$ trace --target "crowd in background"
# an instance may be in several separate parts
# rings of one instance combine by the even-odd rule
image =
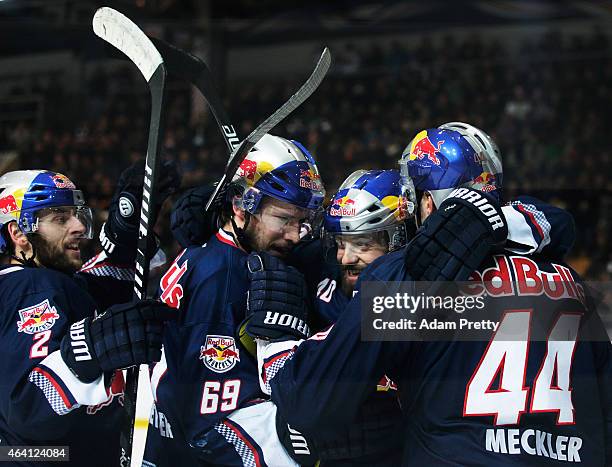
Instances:
[[[612,275],[612,259],[609,235],[612,209],[611,142],[607,140],[612,123],[612,63],[608,38],[598,29],[588,35],[571,35],[553,31],[512,48],[507,44],[475,35],[459,39],[450,35],[433,43],[426,40],[409,45],[396,41],[386,45],[359,46],[349,43],[336,52],[334,70],[310,99],[272,133],[300,140],[316,157],[329,194],[356,168],[394,168],[403,149],[418,130],[457,120],[471,123],[492,134],[502,150],[506,199],[527,193],[570,209],[576,220],[577,240],[570,262],[590,279],[609,279]],[[53,89],[41,90],[49,96],[42,127],[26,121],[4,126],[0,134],[0,150],[17,149],[23,168],[47,168],[67,174],[86,192],[87,200],[103,217],[120,171],[145,154],[150,100],[142,78],[129,65],[111,74],[96,73],[88,83],[85,98],[75,102],[70,89],[61,89],[61,83],[53,83]],[[167,105],[163,155],[178,162],[184,176],[184,188],[219,178],[228,156],[211,114],[194,112],[191,89],[170,81]],[[245,136],[298,88],[302,77],[278,77],[277,81],[228,83],[225,94],[233,98],[225,103],[241,136]],[[158,229],[171,254],[177,250],[168,232],[167,217],[162,214]]]

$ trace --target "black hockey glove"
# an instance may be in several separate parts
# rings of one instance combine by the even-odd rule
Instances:
[[[218,211],[216,208],[205,213],[205,206],[207,201],[214,191],[216,184],[208,184],[190,189],[180,196],[174,204],[170,220],[171,231],[174,237],[183,248],[196,245],[201,245],[208,241],[211,236],[217,231]]]
[[[277,410],[276,417],[276,427],[277,435],[282,445],[289,456],[302,467],[313,466],[317,465],[320,456],[317,451],[313,440],[292,427],[282,418],[281,414]]]
[[[108,217],[100,232],[100,241],[105,253],[123,263],[132,263],[136,257],[136,250],[145,171],[145,161],[141,159],[122,172],[109,208]],[[175,163],[171,161],[164,161],[161,165],[156,190],[156,202],[150,207],[149,216],[151,227],[155,224],[160,207],[168,196],[177,191],[181,180]],[[147,248],[147,256],[153,256],[157,247],[151,235],[151,241]]]
[[[453,191],[449,197],[445,199],[438,209],[428,217],[411,242],[407,245],[405,260],[407,270],[414,281],[465,281],[494,250],[503,246],[507,238],[508,232],[507,223],[500,206],[493,197],[479,191],[467,188],[460,188]]]
[[[305,339],[309,337],[310,331],[307,322],[307,288],[303,275],[294,268],[286,265],[279,259],[267,253],[251,253],[247,259],[247,265],[251,281],[248,296],[248,311],[247,317],[241,326],[251,337],[275,341],[293,339]]]
[[[163,330],[163,322],[177,317],[175,310],[156,300],[143,300],[113,306],[94,318],[86,318],[71,325],[69,332],[61,341],[61,354],[65,363],[82,382],[90,383],[106,372],[160,360]]]

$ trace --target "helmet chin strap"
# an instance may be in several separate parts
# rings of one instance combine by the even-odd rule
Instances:
[[[11,255],[12,260],[13,259],[22,265],[26,267],[37,267],[36,262],[35,264],[36,253],[36,249],[34,245],[32,245],[32,254],[30,257],[26,257],[26,255],[24,251],[20,251],[21,257],[22,258],[20,258],[15,255]]]
[[[234,219],[233,214],[230,218],[231,226],[232,224],[233,233],[232,235],[237,244],[242,248],[248,253],[249,253],[253,250],[249,240],[245,232],[248,227],[251,218],[249,213],[245,210],[245,223],[243,228],[237,226]]]

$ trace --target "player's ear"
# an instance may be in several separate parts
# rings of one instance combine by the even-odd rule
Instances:
[[[7,226],[7,232],[11,240],[15,246],[16,251],[27,251],[31,250],[31,245],[26,235],[18,226],[17,222],[10,222]]]
[[[244,223],[245,219],[245,211],[242,206],[242,202],[241,197],[237,196],[236,195],[233,199],[232,204],[232,209],[235,221],[236,220],[241,222],[239,223]]]
[[[433,213],[436,209],[433,198],[429,192],[424,192],[423,196],[422,196],[420,205],[421,223],[424,222],[427,217]]]

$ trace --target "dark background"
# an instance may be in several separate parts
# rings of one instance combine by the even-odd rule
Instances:
[[[531,194],[571,210],[577,224],[577,240],[569,262],[590,280],[609,280],[612,270],[610,247],[611,175],[611,97],[612,67],[610,41],[612,1],[546,2],[521,1],[453,2],[341,1],[337,2],[263,1],[218,2],[157,0],[113,1],[108,2],[0,0],[0,165],[3,172],[20,168],[43,168],[63,172],[84,190],[101,223],[119,172],[145,153],[150,103],[146,84],[135,67],[93,34],[90,21],[97,6],[112,6],[130,17],[151,35],[161,37],[206,59],[215,74],[229,112],[243,137],[299,88],[324,45],[329,45],[335,61],[331,72],[312,98],[271,133],[298,139],[315,153],[329,196],[349,173],[358,168],[394,168],[404,147],[419,130],[457,119],[480,127],[496,139],[503,155],[506,200],[520,194]],[[163,155],[178,162],[184,175],[184,188],[219,178],[227,157],[223,141],[201,98],[185,83],[169,81]],[[166,225],[169,203],[157,227],[170,256],[177,252]]]

